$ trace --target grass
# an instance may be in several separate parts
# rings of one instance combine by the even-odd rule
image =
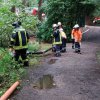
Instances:
[[[45,43],[41,43],[41,50],[46,50],[51,47],[52,47],[52,44]]]
[[[35,52],[39,50],[40,48],[40,46],[38,42],[29,42],[28,49],[28,51],[32,51],[30,52],[34,51]]]
[[[29,43],[29,49],[27,50],[35,52],[39,51],[43,51],[46,50],[52,46],[52,45],[47,43],[43,43],[39,44],[38,42],[34,42],[32,43],[33,42]],[[42,56],[43,57],[42,55],[41,55],[29,55],[30,66],[33,66],[39,64],[39,62]],[[31,44],[36,44],[34,46]]]

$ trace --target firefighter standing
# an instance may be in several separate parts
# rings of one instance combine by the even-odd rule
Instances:
[[[14,26],[14,30],[11,37],[11,46],[14,48],[15,52],[15,56],[14,54],[15,61],[19,61],[19,56],[21,56],[23,64],[25,65],[23,66],[29,66],[29,63],[27,58],[27,54],[26,54],[28,46],[29,36],[25,29],[21,26],[21,22],[17,21],[19,22],[15,22],[11,25]]]
[[[73,36],[74,28],[73,28],[71,33],[72,45],[72,49],[76,48],[75,47],[75,40]]]
[[[61,34],[60,33],[58,28],[57,30],[57,25],[55,24],[53,24],[53,45],[55,45],[56,51],[55,56],[57,57],[61,56],[60,49],[62,42],[61,38]]]
[[[80,29],[78,24],[77,24],[73,27],[72,34],[72,39],[74,39],[75,43],[75,51],[76,53],[80,53],[81,49],[80,51],[80,45],[82,37],[82,33]],[[74,47],[74,44],[73,45]]]
[[[67,38],[65,33],[62,27],[62,26],[61,22],[58,22],[58,26],[62,39],[61,52],[66,52],[66,40]]]

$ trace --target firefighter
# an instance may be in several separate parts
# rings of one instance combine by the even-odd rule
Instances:
[[[21,56],[22,61],[24,65],[25,66],[29,66],[29,62],[28,61],[26,51],[27,53],[28,46],[29,36],[25,29],[21,26],[21,22],[19,21],[15,22],[11,25],[15,28],[14,29],[11,37],[11,42],[10,43],[12,47],[15,51],[15,56],[14,54],[15,61],[18,61],[19,63],[19,57]]]
[[[81,53],[80,45],[82,37],[82,33],[80,29],[78,24],[76,24],[73,28],[72,32],[72,36],[75,41],[75,52],[77,53]]]
[[[74,29],[73,27],[71,34],[72,44],[72,49],[75,49],[75,40],[73,35]]]
[[[53,44],[55,47],[56,51],[55,56],[57,57],[61,56],[60,49],[61,43],[62,45],[61,35],[59,31],[59,29],[57,29],[57,24],[53,24],[53,36],[54,40],[53,38]]]
[[[60,32],[62,39],[61,52],[66,52],[66,40],[67,38],[65,33],[62,27],[62,26],[61,22],[58,22],[58,28]]]

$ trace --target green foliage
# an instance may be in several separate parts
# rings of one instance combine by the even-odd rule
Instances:
[[[52,34],[52,24],[57,23],[58,23],[58,21],[62,22],[63,27],[65,32],[66,33],[69,40],[70,42],[70,35],[72,27],[77,23],[81,26],[84,26],[85,19],[85,15],[86,16],[92,15],[91,14],[95,8],[95,5],[91,3],[88,3],[88,0],[48,0],[47,2],[47,6],[45,2],[44,1],[45,5],[43,5],[42,9],[43,9],[47,16],[47,20],[44,24],[43,22],[39,29],[41,31],[37,34],[39,34],[40,38],[44,39],[42,40],[46,40],[50,39],[50,34]],[[82,2],[87,1],[84,3]]]
[[[22,24],[30,34],[32,34],[36,32],[37,31],[37,27],[38,21],[37,17],[35,17],[31,15],[26,14],[24,10],[25,6],[24,8],[23,6],[19,0],[18,1],[14,0],[12,2],[4,4],[5,3],[1,3],[0,10],[0,46],[3,47],[7,47],[9,45],[10,37],[11,34],[13,30],[12,24],[13,22],[18,20],[22,21]],[[20,12],[21,13],[17,16],[15,13],[11,12],[11,8],[12,6],[19,7]]]
[[[22,22],[22,26],[31,34],[36,34],[37,30],[38,32],[37,25],[39,23],[38,18],[33,16],[34,15],[28,15],[24,13],[22,13],[20,14],[18,19]]]
[[[25,73],[26,71],[23,66],[14,60],[10,54],[11,53],[7,51],[9,50],[1,48],[0,51],[0,96],[5,92],[7,88],[11,86],[11,84],[15,82],[16,81],[21,80],[21,78],[27,73]],[[38,42],[33,42],[35,43],[31,42],[33,43],[29,43],[29,48],[28,50],[33,52],[34,51],[38,51],[40,48],[40,46]],[[32,55],[29,55],[29,59],[28,57],[29,61],[31,67],[32,66],[38,63],[39,56],[38,58],[37,56],[37,58]]]
[[[93,0],[92,2],[95,4],[96,8],[94,14],[95,17],[100,17],[100,1],[98,0]]]
[[[44,23],[40,23],[42,24],[38,27],[39,31],[37,34],[37,36],[41,41],[50,42],[51,40],[52,28],[53,27],[48,27],[48,25],[45,21]]]
[[[7,46],[8,44],[8,40],[11,38],[9,37],[12,30],[11,24],[12,22],[13,19],[14,21],[15,15],[11,12],[9,11],[9,7],[5,5],[1,7],[0,8],[0,46]],[[8,18],[8,16],[9,16],[9,17]]]
[[[10,87],[12,83],[14,83],[16,81],[21,79],[21,75],[22,77],[25,73],[25,69],[23,68],[19,65],[18,64],[18,63],[13,60],[12,59],[12,58],[8,51],[1,49],[0,50],[0,95],[4,92],[6,88]]]
[[[40,48],[40,46],[38,42],[33,42],[35,43],[31,42],[33,43],[29,43],[28,48],[29,51],[34,52],[38,51]]]

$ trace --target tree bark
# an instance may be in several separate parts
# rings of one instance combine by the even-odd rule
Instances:
[[[39,0],[38,5],[38,18],[41,22],[42,18],[42,12],[41,12],[42,0]]]

